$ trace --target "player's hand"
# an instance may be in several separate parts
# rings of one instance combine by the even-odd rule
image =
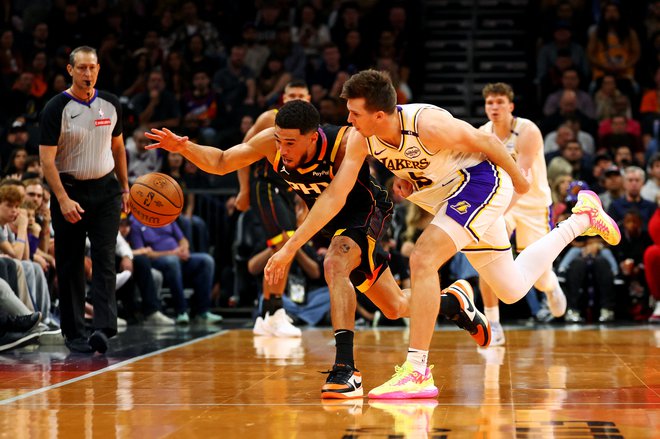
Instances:
[[[276,284],[283,279],[286,273],[286,270],[295,256],[297,249],[293,249],[286,245],[284,245],[281,249],[272,255],[269,259],[264,270],[264,275],[266,282],[272,285]]]
[[[66,221],[74,224],[81,220],[82,218],[81,214],[85,212],[79,204],[68,197],[66,200],[60,203],[60,207],[62,214]]]
[[[514,184],[514,189],[516,193],[520,194],[524,194],[528,192],[531,186],[532,179],[533,177],[530,169],[520,169],[520,174],[522,178],[518,178]]]
[[[240,191],[239,189],[239,192],[236,197],[235,200],[235,208],[242,212],[247,211],[250,207],[250,195],[249,191]]]
[[[402,179],[396,176],[393,183],[393,190],[395,194],[401,197],[406,198],[413,193],[414,189],[412,183],[406,180]]]
[[[147,150],[158,148],[161,148],[171,152],[182,152],[185,150],[186,144],[189,139],[187,136],[180,136],[165,128],[161,130],[152,127],[151,131],[145,132],[145,136],[150,139],[157,142],[146,146]]]

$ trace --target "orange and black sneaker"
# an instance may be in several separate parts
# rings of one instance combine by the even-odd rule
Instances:
[[[474,294],[471,285],[465,280],[458,280],[443,291],[444,294],[453,295],[458,301],[460,305],[460,312],[453,316],[448,316],[459,327],[468,331],[477,344],[482,347],[486,347],[490,344],[491,338],[491,329],[490,324],[486,316],[477,309],[474,303]]]
[[[322,372],[328,374],[328,378],[322,388],[321,393],[321,398],[347,399],[354,398],[359,398],[363,396],[362,376],[360,372],[350,365],[344,364],[334,364],[331,371]]]

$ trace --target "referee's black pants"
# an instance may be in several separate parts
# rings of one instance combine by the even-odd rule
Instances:
[[[86,236],[90,238],[91,248],[92,272],[91,297],[94,310],[93,327],[102,330],[110,337],[117,333],[117,324],[115,251],[121,210],[121,188],[113,172],[99,179],[89,180],[76,180],[66,174],[60,174],[64,188],[70,198],[81,206],[84,211],[81,220],[74,224],[66,221],[62,214],[58,200],[53,196],[51,200],[51,208],[52,222],[55,233],[55,253],[60,299],[61,328],[65,337],[70,340],[87,336],[84,321],[85,285],[84,261]]]

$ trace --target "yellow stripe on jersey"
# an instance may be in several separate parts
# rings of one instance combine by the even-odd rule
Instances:
[[[349,126],[342,126],[338,132],[330,155],[330,159],[332,163],[332,166],[330,166],[330,178],[334,178],[334,161],[337,153],[341,144],[343,138]]]

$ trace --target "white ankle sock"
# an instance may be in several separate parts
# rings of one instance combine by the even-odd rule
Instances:
[[[409,347],[407,357],[407,361],[413,366],[414,370],[418,372],[423,376],[425,375],[427,366],[428,352],[430,351],[417,350]]]
[[[486,316],[490,323],[499,323],[500,319],[500,317],[499,306],[496,306],[492,307],[486,307],[484,308],[484,312]]]

